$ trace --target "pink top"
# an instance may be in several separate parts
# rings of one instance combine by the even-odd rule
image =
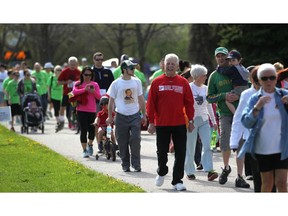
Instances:
[[[91,81],[88,83],[84,82],[80,85],[79,86],[80,81],[77,81],[73,87],[72,93],[75,95],[79,95],[84,93],[85,91],[86,93],[85,86],[88,85],[93,85],[94,87],[94,91],[92,94],[89,90],[88,93],[87,97],[88,101],[87,104],[83,105],[82,104],[78,104],[76,110],[86,112],[92,112],[96,113],[96,100],[94,99],[98,99],[98,101],[101,97],[100,90],[98,83]],[[76,86],[78,87],[75,87]]]

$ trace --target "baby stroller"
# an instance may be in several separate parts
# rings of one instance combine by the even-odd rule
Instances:
[[[110,160],[111,157],[113,162],[114,161],[116,160],[116,151],[118,150],[118,146],[114,143],[111,140],[111,134],[112,130],[111,125],[109,130],[107,126],[105,129],[102,127],[105,131],[105,135],[103,137],[103,155],[105,155],[107,160]],[[97,153],[96,155],[96,160],[100,159],[99,158],[99,156]],[[117,155],[119,156],[118,152]],[[106,131],[108,130],[109,132]]]
[[[22,133],[26,132],[28,135],[29,131],[29,127],[31,127],[31,129],[34,129],[39,128],[42,132],[43,135],[44,131],[44,120],[42,107],[41,100],[40,96],[36,93],[26,93],[22,99],[21,107],[22,109],[22,122],[21,133]]]

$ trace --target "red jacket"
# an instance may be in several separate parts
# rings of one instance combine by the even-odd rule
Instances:
[[[185,125],[185,114],[183,109],[185,106],[186,114],[189,120],[193,120],[194,114],[194,100],[193,96],[192,91],[187,80],[181,76],[177,75],[174,77],[168,77],[164,74],[155,79],[152,83],[149,91],[147,105],[146,104],[149,122],[153,123],[157,126],[172,126]]]

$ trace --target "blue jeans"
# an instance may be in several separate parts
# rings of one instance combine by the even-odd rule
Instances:
[[[208,120],[204,121],[203,122],[202,117],[199,116],[194,119],[194,127],[195,127],[191,133],[187,132],[186,156],[185,159],[185,166],[184,168],[187,175],[190,175],[195,173],[194,157],[195,153],[195,149],[197,138],[198,132],[202,143],[202,150],[201,163],[205,172],[207,172],[213,170],[212,155],[212,151],[210,147],[211,137],[210,130],[210,126]]]

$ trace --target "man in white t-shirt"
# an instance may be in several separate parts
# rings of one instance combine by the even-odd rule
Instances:
[[[115,105],[116,107],[115,112],[116,110],[115,124],[116,128],[117,140],[119,146],[122,169],[125,173],[130,171],[130,163],[136,172],[141,172],[140,150],[141,146],[140,144],[141,140],[141,122],[144,127],[147,123],[146,116],[146,110],[142,87],[140,79],[134,76],[135,64],[129,60],[126,60],[121,63],[122,76],[112,82],[109,88],[107,93],[110,97],[108,107],[108,113],[107,124],[111,124],[113,121],[112,113],[114,110]]]

